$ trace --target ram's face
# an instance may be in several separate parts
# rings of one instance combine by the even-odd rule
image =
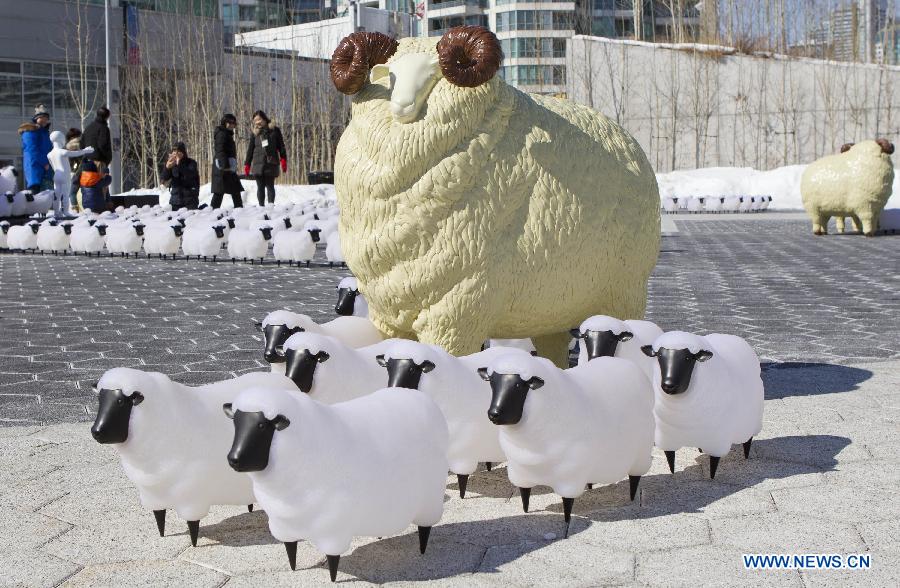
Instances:
[[[91,433],[95,440],[102,444],[113,444],[124,443],[128,437],[130,420],[132,409],[143,401],[144,397],[142,393],[135,391],[129,393],[119,389],[101,389],[98,391],[99,397],[99,408],[93,425],[91,429]]]
[[[268,464],[272,441],[276,431],[280,431],[290,425],[290,421],[282,415],[278,415],[273,419],[266,418],[263,412],[246,412],[239,410],[233,410],[231,403],[223,404],[223,409],[226,415],[233,420],[234,426],[233,444],[227,456],[228,463],[236,472],[256,472],[265,470]]]
[[[435,85],[442,76],[437,55],[426,53],[409,53],[401,56],[387,64],[378,64],[373,67],[370,74],[370,81],[376,83],[388,77],[391,94],[389,108],[395,120],[401,123],[408,123],[417,119],[422,108]]]
[[[705,362],[713,356],[712,352],[704,350],[694,353],[687,349],[673,349],[661,348],[654,351],[651,345],[641,346],[642,352],[649,357],[656,357],[659,365],[661,380],[660,386],[663,392],[670,395],[682,394],[688,390],[693,372],[697,362]]]
[[[389,109],[395,121],[404,124],[416,121],[436,84],[443,78],[449,83],[462,88],[473,88],[488,82],[499,69],[503,56],[499,41],[491,31],[479,26],[463,26],[450,29],[436,44],[420,39],[407,39],[401,44],[381,33],[354,33],[344,38],[334,52],[330,66],[332,80],[338,90],[351,95],[360,92],[369,82],[386,85],[390,92]]]

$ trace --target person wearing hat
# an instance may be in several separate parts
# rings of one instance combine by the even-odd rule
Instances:
[[[47,156],[53,148],[49,133],[50,116],[42,103],[35,108],[35,112],[30,122],[26,122],[19,126],[18,131],[21,137],[23,156],[23,164],[26,189],[36,193],[44,189],[52,189],[53,184],[52,180],[53,176]]]
[[[170,204],[173,211],[183,207],[192,210],[199,208],[199,199],[200,177],[197,162],[188,157],[185,144],[177,141],[170,152],[162,171],[161,178],[164,183],[168,183],[170,191]]]
[[[243,188],[237,173],[237,156],[236,147],[233,135],[237,124],[237,118],[232,114],[225,114],[214,132],[214,158],[211,177],[212,208],[220,208],[225,194],[230,194],[234,207],[243,207],[241,193]]]

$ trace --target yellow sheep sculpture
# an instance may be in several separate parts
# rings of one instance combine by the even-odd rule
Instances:
[[[604,314],[630,320],[644,317],[648,279],[657,261],[660,238],[659,197],[655,174],[637,141],[605,116],[565,100],[522,93],[495,76],[503,56],[494,33],[477,26],[451,28],[436,45],[433,39],[409,38],[396,41],[378,33],[354,33],[340,42],[331,62],[332,79],[339,90],[352,95],[351,120],[336,149],[335,184],[341,211],[339,229],[345,258],[370,306],[370,319],[385,336],[406,338],[439,345],[456,355],[476,353],[487,338],[532,338],[538,353],[566,366],[570,328],[592,315]]]
[[[844,233],[845,217],[851,217],[856,230],[868,236],[873,236],[878,228],[880,215],[891,195],[894,176],[894,168],[890,157],[894,150],[894,145],[884,139],[842,145],[841,153],[823,157],[809,165],[801,177],[801,196],[804,208],[811,217],[814,235],[826,235],[828,222],[832,216],[836,217],[838,233]]]

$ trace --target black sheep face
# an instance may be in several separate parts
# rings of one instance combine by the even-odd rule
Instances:
[[[670,395],[682,394],[688,390],[690,384],[693,371],[697,362],[705,362],[713,356],[712,352],[704,350],[694,353],[687,349],[673,349],[661,348],[657,351],[653,350],[652,345],[646,345],[641,347],[642,352],[649,357],[656,357],[660,368],[661,380],[660,386],[663,392]]]
[[[313,384],[315,371],[319,363],[323,363],[329,359],[330,355],[324,351],[320,351],[314,354],[306,349],[287,349],[284,355],[286,364],[285,369],[285,375],[293,381],[302,392],[309,393]]]
[[[8,234],[8,233],[10,226],[9,224],[0,224],[0,230],[2,230],[3,234]]]
[[[225,227],[223,226],[217,225],[212,227],[215,233],[217,238],[220,239],[224,238],[225,234]]]
[[[223,405],[224,414],[233,420],[234,430],[233,444],[227,456],[228,462],[231,468],[238,472],[256,472],[267,469],[272,440],[276,431],[281,431],[290,425],[290,421],[284,416],[279,414],[273,419],[267,419],[263,412],[246,412],[239,410],[232,410],[232,403],[227,403]]]
[[[13,204],[15,196],[13,192],[6,192],[5,196],[9,204]]]
[[[23,192],[25,197],[26,201],[30,203],[34,202],[35,198],[34,194],[30,191],[27,190]]]
[[[176,237],[181,237],[183,232],[183,228],[180,224],[176,226],[171,226],[172,229]]]
[[[265,241],[271,240],[272,236],[272,228],[270,227],[260,227],[259,230],[262,234]]]
[[[569,332],[573,337],[584,340],[589,360],[599,357],[614,357],[619,343],[631,340],[633,336],[632,332],[624,331],[618,335],[609,330],[604,331],[588,330],[582,332],[577,329],[573,329]]]
[[[492,394],[491,403],[487,415],[490,421],[496,425],[514,425],[521,421],[527,396],[529,391],[538,389],[544,385],[544,380],[536,376],[526,380],[518,374],[502,374],[495,372],[489,375],[487,368],[479,368],[478,373],[481,378],[490,383]]]
[[[144,231],[145,225],[141,224],[134,224],[133,227],[135,231],[137,236],[142,236],[144,235]]]
[[[309,235],[310,233],[311,238],[314,243],[318,243],[320,241],[320,237],[321,229],[316,228],[314,229],[308,229]]]
[[[71,224],[63,224],[62,226],[63,230],[66,235],[71,235],[72,231],[72,227],[73,228]]]
[[[227,222],[229,229],[233,229],[237,226],[236,225],[235,219],[231,218],[229,218],[228,217]]]
[[[284,324],[269,324],[262,329],[265,341],[264,358],[268,363],[283,363],[285,359],[283,347],[284,344],[290,336],[296,333],[303,332],[302,327],[289,327]]]
[[[141,393],[136,391],[127,396],[122,389],[99,389],[99,408],[93,425],[91,429],[91,433],[95,440],[102,444],[113,444],[124,443],[128,437],[130,419],[132,408],[143,402],[144,397]]]
[[[39,230],[40,226],[39,224],[35,223],[29,223],[29,226],[31,230],[34,234],[37,234]]]
[[[416,363],[411,359],[401,359],[391,358],[386,360],[384,354],[380,354],[375,357],[379,365],[386,368],[388,372],[388,387],[397,387],[413,389],[418,389],[422,374],[431,372],[436,367],[434,363],[426,359],[421,365]]]
[[[359,292],[355,289],[345,288],[338,288],[338,299],[335,307],[335,311],[338,315],[345,316],[352,316],[354,311],[355,301]]]
[[[107,226],[98,224],[99,225],[94,225],[98,232],[100,236],[106,236],[106,234]]]
[[[283,224],[284,222],[285,229],[291,229],[292,227],[292,223],[289,217],[284,217],[283,220]]]

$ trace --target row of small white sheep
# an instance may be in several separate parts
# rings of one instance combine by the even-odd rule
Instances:
[[[773,200],[773,196],[763,195],[732,195],[728,196],[696,196],[680,197],[664,196],[661,201],[661,211],[670,214],[687,212],[688,213],[720,213],[724,212],[731,213],[761,212],[767,210]]]
[[[122,368],[108,371],[97,384],[101,404],[91,432],[99,442],[116,444],[127,476],[138,486],[143,506],[154,511],[160,533],[164,534],[165,510],[173,509],[188,522],[192,543],[196,544],[200,521],[214,504],[258,504],[268,513],[271,534],[284,544],[293,570],[298,540],[308,540],[326,554],[332,581],[354,535],[380,537],[401,533],[410,523],[418,526],[420,550],[424,553],[431,529],[442,516],[447,471],[456,474],[461,498],[478,463],[506,462],[508,479],[519,488],[526,513],[532,487],[546,484],[562,497],[567,532],[574,500],[595,484],[613,484],[628,477],[632,500],[651,464],[654,445],[665,452],[674,474],[674,451],[685,446],[702,448],[710,457],[710,475],[714,478],[719,459],[736,443],[744,443],[745,456],[762,425],[763,393],[758,357],[740,337],[662,331],[652,323],[596,316],[572,331],[579,345],[579,365],[565,370],[520,348],[492,346],[469,356],[455,357],[438,347],[407,340],[383,340],[363,313],[364,299],[350,277],[339,284],[337,308],[347,315],[319,325],[306,316],[284,311],[271,312],[258,326],[265,334],[264,356],[273,370],[191,389],[173,382],[163,375]]]
[[[215,259],[221,257],[246,261],[262,261],[268,257],[270,249],[276,262],[309,266],[317,251],[317,246],[322,246],[329,265],[344,264],[337,224],[339,211],[333,203],[321,202],[312,204],[238,208],[228,212],[210,209],[195,211],[182,210],[171,212],[163,207],[121,208],[115,213],[95,214],[88,212],[70,221],[61,221],[52,217],[42,220],[33,220],[22,226],[12,226],[6,221],[0,222],[0,249],[59,254],[71,252],[92,255],[107,251],[110,255],[136,256],[142,253],[160,258],[176,257],[180,250],[186,258]]]

